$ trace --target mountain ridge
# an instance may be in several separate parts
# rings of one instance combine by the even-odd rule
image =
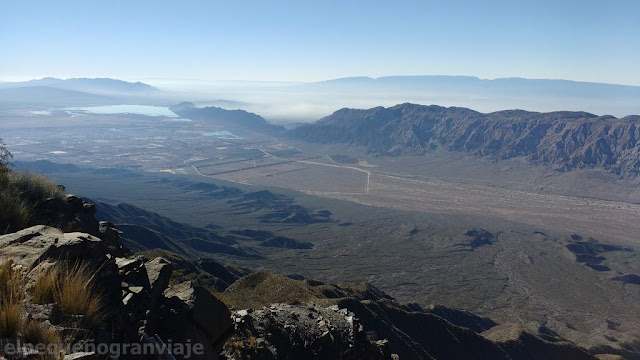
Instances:
[[[565,171],[581,168],[603,168],[607,171],[622,176],[635,176],[640,174],[640,116],[634,115],[618,118],[609,115],[599,116],[585,112],[560,111],[545,113],[516,110],[506,110],[488,113],[483,113],[465,108],[405,103],[388,108],[380,107],[364,110],[343,108],[314,123],[300,126],[287,133],[291,137],[315,143],[343,143],[364,146],[370,153],[386,156],[397,156],[405,154],[422,155],[438,149],[468,153],[497,160],[524,157],[533,164],[551,165]]]

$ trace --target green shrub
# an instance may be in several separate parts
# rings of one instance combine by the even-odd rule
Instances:
[[[6,170],[6,166],[12,158],[13,156],[4,145],[4,141],[0,138],[0,171]]]

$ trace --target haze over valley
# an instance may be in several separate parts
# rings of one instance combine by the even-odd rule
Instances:
[[[248,231],[270,233],[259,243],[238,239],[211,247],[166,235],[166,225],[151,228],[163,239],[161,247],[191,257],[207,256],[227,261],[229,256],[241,266],[309,277],[331,282],[369,281],[401,301],[423,305],[446,304],[503,322],[522,322],[534,332],[542,325],[583,347],[616,346],[609,338],[632,343],[637,330],[638,288],[634,280],[640,273],[637,238],[640,209],[638,185],[638,116],[602,117],[585,112],[553,112],[502,111],[487,114],[464,108],[403,104],[388,108],[342,109],[318,121],[287,129],[249,111],[197,106],[187,101],[166,106],[151,97],[150,105],[122,105],[118,101],[62,103],[43,103],[27,111],[30,105],[6,106],[2,116],[4,142],[14,155],[17,167],[47,173],[74,193],[103,203],[102,208],[123,203],[202,229],[215,223],[231,235]],[[109,217],[105,218],[119,224],[134,248],[150,249],[140,231],[150,223],[129,224],[131,217]],[[106,80],[85,81],[95,93],[105,84],[147,92],[152,87]],[[594,282],[603,292],[576,309],[576,297],[592,296]],[[552,288],[543,281],[559,271],[574,275],[558,278]],[[614,330],[602,330],[609,321],[620,325]],[[139,93],[130,96],[122,103],[135,103]],[[3,90],[20,92],[30,88],[7,88]],[[578,250],[577,243],[597,250]],[[256,194],[241,212],[249,194]],[[603,306],[616,310],[612,312],[597,310]]]

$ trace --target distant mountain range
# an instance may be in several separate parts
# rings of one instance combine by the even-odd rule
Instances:
[[[147,84],[139,82],[129,82],[121,80],[106,78],[78,78],[62,79],[51,77],[45,77],[45,78],[20,82],[9,82],[0,84],[0,89],[14,88],[43,87],[84,92],[95,94],[133,93],[150,92],[160,91],[159,90]]]
[[[33,105],[54,107],[56,106],[97,105],[118,104],[117,100],[107,96],[93,94],[85,92],[40,86],[33,86],[10,88],[2,88],[0,85],[0,104],[9,105],[22,105],[33,106]]]
[[[184,102],[170,107],[170,110],[181,117],[193,120],[214,122],[224,126],[229,129],[236,129],[248,131],[253,131],[273,135],[278,135],[284,133],[284,127],[272,124],[268,122],[260,116],[243,110],[228,110],[217,107],[208,107],[198,108],[192,103],[188,102]]]
[[[458,92],[463,88],[477,90],[492,93],[507,93],[513,95],[533,95],[537,92],[543,91],[547,94],[553,96],[571,97],[580,96],[617,97],[631,95],[636,96],[640,95],[640,86],[633,86],[614,84],[576,81],[556,79],[531,79],[514,77],[510,78],[485,79],[469,76],[427,75],[418,75],[416,76],[388,76],[376,78],[366,77],[356,77],[342,78],[312,83],[311,85],[318,87],[323,86],[341,86],[345,87],[356,86],[367,86],[376,88],[391,87],[397,87],[407,89],[432,89],[443,92],[453,91]]]
[[[19,82],[6,82],[0,83],[0,105],[21,106],[44,106],[51,107],[102,105],[119,104],[125,102],[147,103],[163,92],[151,86],[140,82],[133,83],[120,80],[105,78],[74,78],[65,80],[51,77],[47,77],[42,79]]]
[[[314,94],[318,100],[321,94],[333,95],[333,102],[340,103],[344,106],[366,108],[378,105],[388,106],[406,102],[452,106],[462,106],[489,112],[507,108],[516,108],[547,112],[547,111],[566,110],[586,111],[601,115],[610,114],[617,116],[625,116],[631,114],[640,114],[640,86],[633,86],[564,80],[512,78],[501,78],[491,80],[468,76],[419,75],[421,76],[390,76],[377,78],[361,77],[344,78],[299,85],[290,87],[300,93]]]
[[[167,106],[186,99],[201,104],[213,105],[227,109],[240,108],[283,122],[292,123],[317,119],[343,107],[366,108],[377,106],[391,106],[400,103],[438,104],[444,106],[462,106],[486,112],[517,108],[544,112],[562,110],[585,111],[601,115],[609,114],[619,117],[640,113],[640,86],[634,86],[562,80],[507,78],[490,80],[467,76],[420,76],[357,77],[337,79],[311,83],[209,82],[195,81],[176,84],[158,82],[161,90],[147,84],[106,78],[92,79],[87,78],[59,79],[50,77],[22,82],[0,82],[0,104],[15,108],[18,104],[23,108],[63,106],[86,106],[116,104],[138,104]],[[102,98],[88,98],[76,93],[62,94],[61,90],[73,91],[102,96]],[[226,99],[212,102],[212,98]]]
[[[342,109],[312,124],[303,125],[289,132],[288,136],[311,142],[351,144],[365,146],[371,153],[392,156],[407,154],[421,155],[437,149],[463,152],[495,159],[506,159],[525,156],[531,163],[553,165],[564,170],[580,168],[603,168],[610,172],[624,176],[637,176],[640,171],[640,116],[628,116],[620,119],[612,116],[598,116],[584,112],[561,112],[541,113],[518,110],[501,111],[485,114],[465,108],[415,105],[407,103],[388,108],[378,107],[366,110]]]

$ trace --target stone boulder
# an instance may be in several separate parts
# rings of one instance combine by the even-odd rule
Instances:
[[[123,257],[131,254],[130,250],[124,246],[120,238],[122,232],[117,229],[114,224],[106,221],[100,221],[98,229],[100,234],[100,238],[105,242],[108,248],[110,253],[116,256]]]
[[[84,201],[83,199],[71,194],[68,194],[62,198],[54,198],[46,199],[39,208],[37,217],[46,220],[45,224],[59,224],[61,229],[67,232],[81,232],[90,234],[96,236],[100,235],[98,222],[94,216],[96,210],[95,205]]]
[[[219,300],[205,288],[194,285],[189,281],[172,286],[165,290],[161,305],[154,310],[150,311],[145,331],[149,334],[155,335],[164,340],[170,339],[173,343],[188,342],[195,344],[203,344],[205,354],[192,356],[193,359],[217,359],[217,354],[230,334],[233,328],[230,312],[226,305]]]
[[[0,258],[11,259],[17,264],[27,269],[32,269],[40,263],[49,260],[57,260],[61,259],[69,261],[80,260],[94,262],[106,262],[108,250],[104,243],[101,239],[85,233],[64,233],[59,229],[42,225],[38,225],[11,234],[0,236]]]
[[[168,287],[173,271],[173,265],[166,259],[159,257],[144,264],[148,277],[149,284],[150,304],[151,307],[155,306],[162,296],[164,291]]]

